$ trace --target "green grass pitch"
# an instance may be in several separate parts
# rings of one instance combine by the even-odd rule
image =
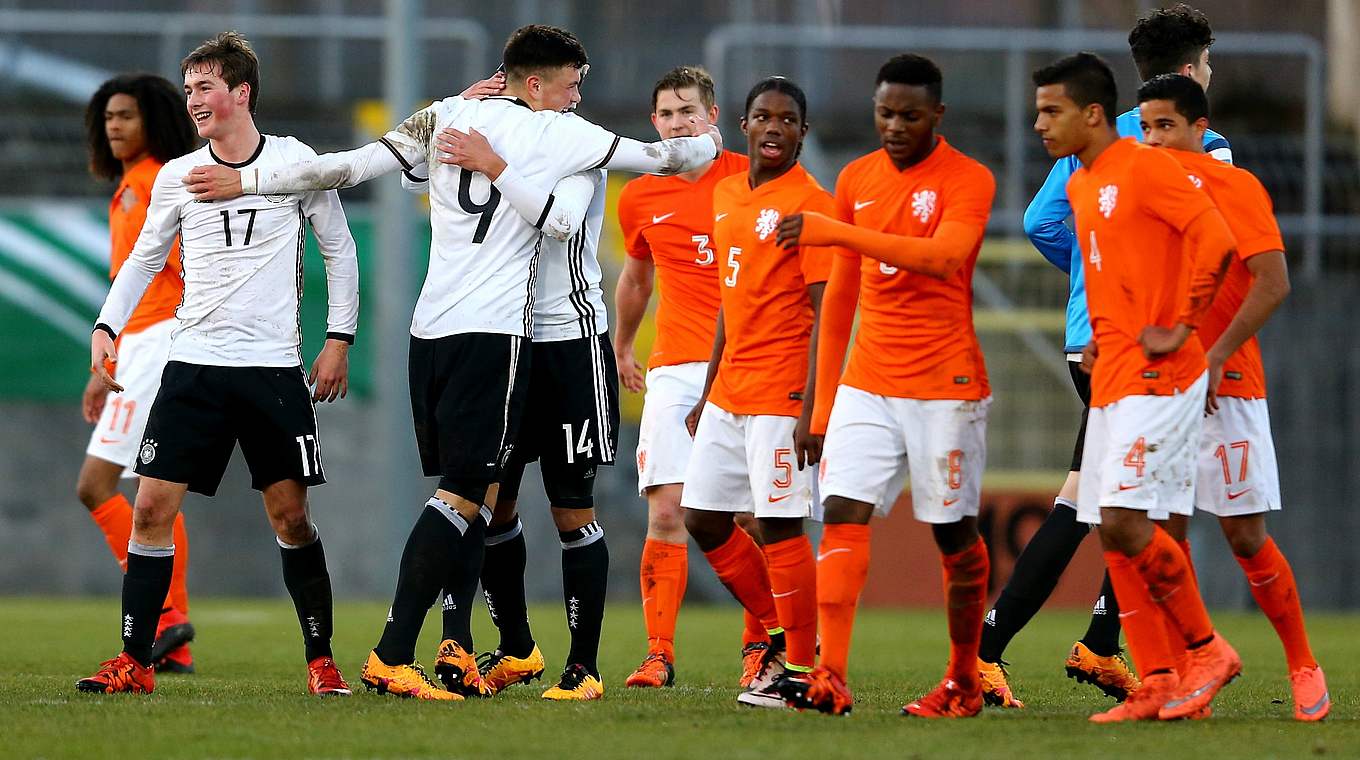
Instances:
[[[196,676],[162,676],[155,695],[106,697],[76,693],[73,683],[119,649],[117,599],[2,598],[4,664],[0,669],[0,757],[241,758],[312,757],[605,758],[900,758],[1170,758],[1359,757],[1360,615],[1311,614],[1308,622],[1316,651],[1327,672],[1334,704],[1331,717],[1319,726],[1294,723],[1280,646],[1266,620],[1257,614],[1220,613],[1214,618],[1245,659],[1245,675],[1220,695],[1211,721],[1101,727],[1086,723],[1086,716],[1113,703],[1093,689],[1065,679],[1061,665],[1067,647],[1084,629],[1084,616],[1073,612],[1042,612],[1009,650],[1014,688],[1028,706],[1023,712],[987,708],[978,720],[926,721],[899,717],[900,704],[932,688],[941,675],[948,648],[943,616],[935,611],[861,611],[850,668],[857,704],[848,718],[747,709],[735,704],[741,618],[735,607],[691,607],[681,610],[676,687],[658,691],[624,689],[621,682],[646,652],[637,605],[615,603],[608,610],[600,663],[608,692],[601,703],[561,704],[540,700],[542,685],[517,686],[491,700],[459,703],[420,703],[366,693],[357,679],[360,665],[380,631],[386,608],[376,603],[344,603],[337,607],[336,657],[357,694],[349,699],[318,700],[307,695],[297,622],[287,601],[206,599],[194,602]],[[562,666],[566,631],[560,606],[539,604],[530,611],[552,675]],[[439,617],[432,613],[418,652],[432,662]],[[496,637],[480,610],[474,628],[481,647],[493,646]]]

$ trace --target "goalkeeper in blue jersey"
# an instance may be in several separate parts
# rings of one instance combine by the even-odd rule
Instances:
[[[1073,383],[1084,407],[1068,476],[1054,503],[1054,508],[1016,561],[1010,579],[986,617],[979,655],[985,700],[990,704],[1018,708],[1024,706],[1011,690],[1001,659],[1006,646],[1044,604],[1090,528],[1076,519],[1077,488],[1089,406],[1090,376],[1079,369],[1082,351],[1091,339],[1080,246],[1067,220],[1071,213],[1065,186],[1079,165],[1075,156],[1059,159],[1024,213],[1024,229],[1031,242],[1048,261],[1070,275],[1069,296],[1066,308],[1065,351]],[[1214,37],[1204,14],[1182,3],[1170,8],[1157,10],[1139,19],[1129,36],[1131,52],[1142,81],[1166,73],[1187,75],[1207,89],[1212,75],[1208,52]],[[1068,676],[1097,687],[1121,702],[1139,683],[1120,653],[1118,608],[1107,573],[1095,603],[1087,633],[1074,644],[1064,666]],[[1204,151],[1230,164],[1233,156],[1227,138],[1209,129],[1204,136]],[[1117,117],[1116,126],[1121,137],[1143,138],[1137,106]]]

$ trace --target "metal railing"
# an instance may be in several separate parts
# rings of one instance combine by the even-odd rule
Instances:
[[[768,24],[730,24],[714,28],[704,43],[705,63],[717,82],[728,82],[727,60],[734,49],[775,48],[900,51],[904,50],[997,52],[1005,55],[1005,74],[1002,82],[1005,170],[1000,186],[1001,207],[993,214],[994,221],[1016,232],[1028,199],[1024,182],[1026,140],[1031,140],[1032,102],[1025,57],[1030,52],[1070,52],[1081,50],[1124,55],[1128,52],[1127,32],[1086,30],[1055,30],[967,27],[835,26]],[[1288,33],[1227,33],[1215,39],[1214,53],[1260,56],[1292,56],[1304,59],[1304,187],[1303,214],[1278,216],[1283,232],[1304,237],[1301,277],[1314,281],[1321,275],[1321,237],[1327,229],[1351,229],[1355,222],[1349,217],[1323,217],[1323,164],[1325,97],[1325,58],[1322,44],[1310,36]],[[817,153],[809,153],[809,160],[816,160]]]

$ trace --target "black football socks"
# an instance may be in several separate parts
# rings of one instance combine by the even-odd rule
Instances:
[[[1118,605],[1107,570],[1104,577],[1099,596],[1093,608],[1091,620],[1087,631],[1081,640],[1095,655],[1103,657],[1113,656],[1118,653],[1121,630]]]
[[[571,642],[566,664],[582,664],[595,677],[599,677],[597,661],[608,580],[608,552],[603,530],[596,521],[574,530],[558,533],[562,546],[563,594]]]
[[[468,653],[474,653],[471,627],[471,615],[485,551],[484,546],[486,524],[491,519],[491,511],[483,505],[477,519],[473,520],[460,539],[459,551],[451,557],[446,565],[443,586],[442,639],[454,641]]]
[[[527,562],[527,551],[521,521],[517,518],[503,525],[486,528],[485,552],[481,573],[481,584],[488,612],[500,635],[499,649],[502,653],[523,659],[531,654],[535,644],[528,619],[524,578]]]
[[[174,546],[151,546],[129,541],[126,573],[123,579],[121,632],[124,651],[141,665],[151,666],[151,655],[163,605],[170,588],[173,570]]]
[[[986,615],[978,658],[994,664],[999,661],[1012,638],[1027,624],[1049,597],[1089,530],[1089,525],[1077,521],[1075,504],[1060,497],[1055,500],[1053,509],[1017,558],[1010,577],[991,611]]]
[[[470,527],[467,520],[450,505],[438,498],[430,498],[412,529],[400,560],[398,581],[387,623],[375,651],[381,661],[388,665],[410,664],[414,662],[417,638],[427,612],[447,580],[449,564],[467,548],[463,539]],[[479,535],[477,556],[481,556]],[[472,579],[475,588],[476,577],[475,572]]]
[[[314,539],[310,542],[300,545],[290,545],[277,538],[280,549],[284,582],[293,601],[305,644],[305,655],[308,662],[320,657],[331,657],[331,640],[333,632],[333,596],[321,538],[313,526]]]

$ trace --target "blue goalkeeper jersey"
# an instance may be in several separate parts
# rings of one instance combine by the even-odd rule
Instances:
[[[1086,301],[1081,249],[1075,235],[1067,221],[1072,213],[1066,193],[1068,180],[1080,165],[1076,156],[1068,156],[1057,161],[1024,213],[1023,224],[1025,233],[1032,243],[1049,262],[1069,274],[1069,297],[1066,308],[1065,353],[1081,352],[1092,337]],[[1225,162],[1232,163],[1231,149],[1226,137],[1207,129],[1204,138],[1204,151]],[[1115,122],[1120,137],[1133,137],[1141,140],[1142,134],[1138,108],[1120,114]]]

